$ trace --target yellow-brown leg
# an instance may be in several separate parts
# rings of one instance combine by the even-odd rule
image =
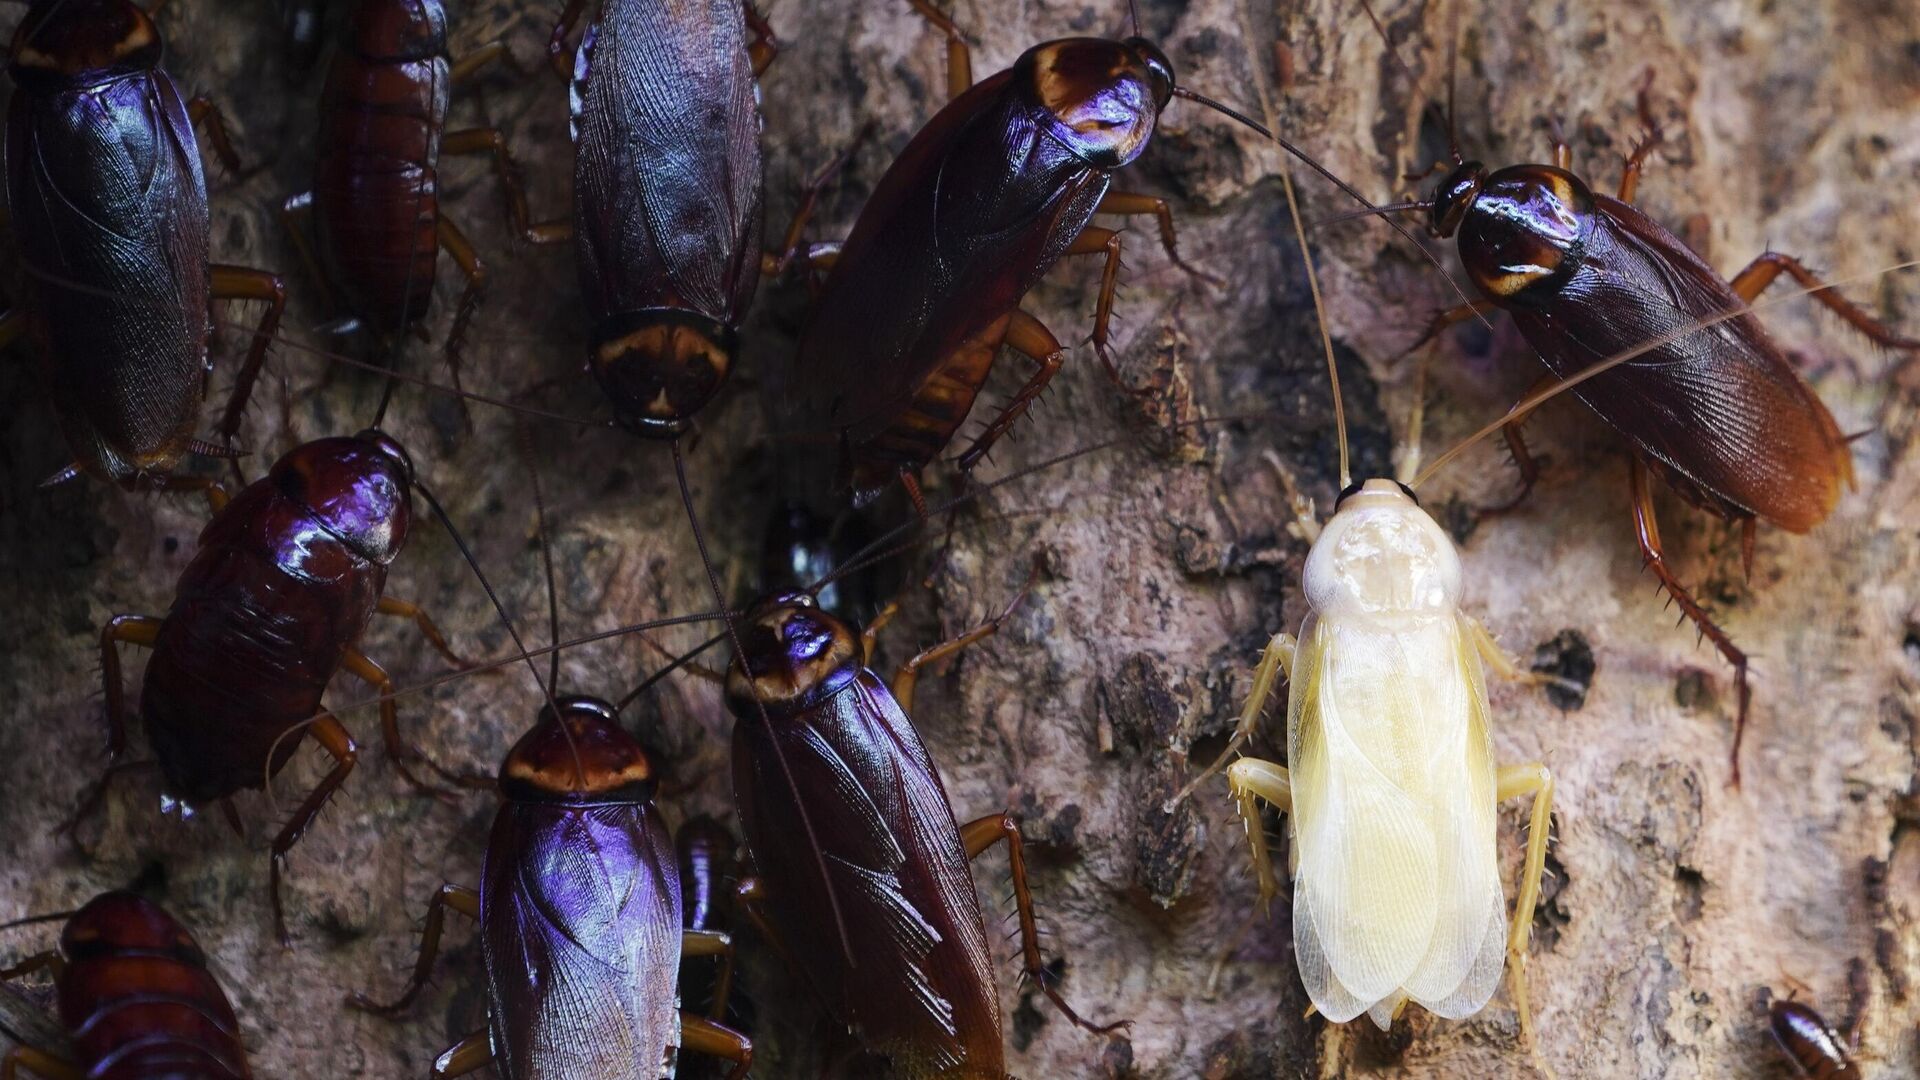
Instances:
[[[754,6],[751,0],[743,0],[743,17],[749,36],[747,48],[752,70],[756,78],[763,75],[777,57],[781,46],[769,22]]]
[[[219,300],[264,301],[269,307],[254,329],[248,350],[217,429],[223,445],[230,451],[242,417],[270,345],[276,334],[286,305],[286,290],[281,276],[265,271],[217,264],[211,267],[211,298]],[[236,478],[244,486],[245,478],[236,457],[231,464]]]
[[[1201,270],[1185,261],[1178,251],[1176,232],[1170,207],[1164,198],[1143,194],[1110,190],[1102,198],[1095,209],[1096,213],[1128,216],[1151,215],[1156,218],[1162,246],[1171,261],[1188,274],[1216,287],[1225,284],[1220,278]]]
[[[186,105],[190,123],[197,128],[204,128],[207,140],[215,155],[230,175],[238,175],[241,167],[239,157],[230,139],[226,122],[218,107],[209,98],[198,96],[189,100]]]
[[[431,1075],[436,1080],[448,1080],[476,1072],[492,1063],[491,1043],[487,1030],[482,1030],[470,1034],[437,1057],[432,1068]]]
[[[548,45],[550,64],[563,80],[571,80],[574,64],[574,53],[568,46],[567,41],[584,13],[587,0],[568,0],[551,33]]]
[[[1501,767],[1497,774],[1497,799],[1502,802],[1531,793],[1534,797],[1526,851],[1518,887],[1507,948],[1508,980],[1520,1024],[1523,1042],[1531,1048],[1534,1039],[1526,967],[1534,912],[1539,898],[1549,841],[1554,782],[1551,772],[1543,763]]]
[[[890,685],[892,694],[904,712],[911,716],[920,669],[926,665],[940,661],[996,633],[1025,597],[1032,583],[1030,578],[1027,587],[1022,588],[999,614],[964,634],[924,650],[901,665]]]
[[[1054,985],[1039,947],[1039,937],[1024,857],[1024,846],[1017,819],[1009,812],[984,817],[963,825],[960,830],[963,847],[971,861],[997,842],[1006,842],[1014,891],[1024,967],[1027,975],[1072,1023],[1086,1030],[1104,1034],[1127,1027],[1128,1020],[1102,1025],[1083,1019],[1067,1003]]]
[[[69,1062],[40,1050],[24,1046],[15,1046],[0,1062],[0,1080],[16,1080],[23,1075],[37,1076],[45,1080],[85,1080],[86,1074]]]
[[[1297,643],[1292,634],[1281,632],[1272,636],[1255,671],[1253,686],[1238,723],[1227,745],[1215,761],[1164,804],[1163,809],[1169,812],[1208,779],[1226,766],[1229,761],[1254,734],[1277,682],[1283,678],[1290,680]]]
[[[1646,159],[1664,142],[1664,135],[1652,112],[1650,92],[1655,70],[1650,66],[1637,94],[1637,112],[1645,130],[1626,160],[1617,196],[1620,201],[1632,203]]]
[[[438,775],[460,784],[461,778],[451,775],[431,760],[416,746],[402,737],[397,723],[397,705],[394,697],[395,685],[387,672],[373,660],[357,649],[348,649],[343,655],[341,663],[344,670],[374,687],[378,692],[384,745],[391,763],[405,781],[423,794],[453,802],[454,793],[427,783],[414,774],[410,766],[416,763],[425,765]]]
[[[275,931],[282,945],[290,945],[291,939],[287,929],[281,895],[281,878],[286,855],[311,825],[328,800],[352,770],[357,760],[357,747],[348,731],[329,713],[322,713],[312,724],[310,732],[325,752],[334,758],[336,763],[295,811],[273,842],[270,859],[270,893]]]
[[[1003,340],[1004,345],[1035,361],[1037,368],[1020,390],[1006,403],[957,460],[961,472],[970,472],[985,456],[994,444],[1007,433],[1045,389],[1064,363],[1065,351],[1047,328],[1036,318],[1023,310],[1017,310],[1011,315]]]
[[[683,1052],[692,1052],[733,1062],[734,1066],[728,1074],[728,1080],[745,1080],[752,1062],[753,1048],[749,1038],[717,1021],[686,1010],[681,1010],[681,1047]]]
[[[713,1020],[720,1021],[725,1018],[729,1001],[735,953],[730,935],[719,930],[684,930],[682,937],[682,957],[719,957],[713,991],[713,1000],[707,1015]]]
[[[862,129],[852,142],[811,178],[790,221],[777,254],[763,252],[761,259],[762,274],[775,277],[784,273],[795,260],[803,261],[811,268],[816,265],[808,246],[802,243],[802,234],[816,208],[820,194],[838,171],[843,168],[871,128]]]
[[[57,980],[64,971],[66,962],[64,955],[57,950],[48,950],[28,956],[13,966],[0,970],[0,982],[11,982],[44,971],[48,972]]]
[[[448,133],[442,141],[442,153],[452,155],[486,155],[491,157],[496,177],[507,203],[509,221],[514,232],[530,244],[558,243],[571,238],[571,220],[536,224],[531,222],[528,200],[516,160],[504,135],[495,128],[474,128]],[[448,239],[443,232],[441,239],[444,245]]]
[[[473,663],[454,652],[444,636],[427,614],[417,605],[388,596],[382,596],[375,609],[379,614],[409,619],[435,650],[456,667],[462,669],[472,667]]]
[[[1095,324],[1091,339],[1097,355],[1111,380],[1126,392],[1137,395],[1153,393],[1152,389],[1139,389],[1128,386],[1113,362],[1108,345],[1113,304],[1117,291],[1123,244],[1121,235],[1114,230],[1088,225],[1063,252],[1064,256],[1104,254],[1101,281],[1096,300]]]
[[[1488,668],[1504,680],[1538,686],[1545,685],[1557,685],[1571,693],[1584,694],[1587,688],[1571,680],[1545,673],[1532,671],[1520,666],[1519,661],[1506,651],[1479,620],[1463,612],[1459,616],[1470,643],[1476,650]]]
[[[899,600],[892,600],[885,604],[861,631],[863,658],[863,664],[870,666],[876,649],[879,635],[884,629],[897,615],[900,609]]]
[[[1292,813],[1290,774],[1285,767],[1255,758],[1240,758],[1227,769],[1229,786],[1247,833],[1262,908],[1270,908],[1271,901],[1279,892],[1278,878],[1274,872],[1257,801],[1264,800],[1286,814]]]
[[[488,281],[487,271],[477,252],[464,234],[450,218],[441,213],[436,222],[436,234],[441,247],[447,251],[466,280],[443,350],[454,390],[464,390],[461,375],[465,338]],[[466,410],[466,399],[460,398],[463,415]]]
[[[109,759],[117,759],[124,749],[126,726],[126,710],[122,671],[115,643],[125,643],[153,649],[165,621],[157,617],[120,614],[113,617],[102,629],[100,640],[102,673],[105,705],[109,734]]]
[[[1454,306],[1434,313],[1420,336],[1399,355],[1405,356],[1416,352],[1437,338],[1440,333],[1452,326],[1470,319],[1483,316],[1497,308],[1491,301],[1480,299]]]
[[[1827,307],[1865,337],[1884,348],[1920,353],[1920,340],[1901,337],[1883,323],[1846,299],[1791,255],[1769,251],[1757,258],[1729,282],[1734,292],[1750,304],[1784,271],[1803,287],[1812,290],[1811,297]]]
[[[912,7],[947,38],[947,63],[949,100],[959,97],[972,86],[970,50],[964,35],[956,23],[929,0],[909,0]]]
[[[449,83],[456,86],[469,81],[489,67],[499,63],[507,63],[510,67],[514,66],[511,52],[503,41],[494,41],[482,46],[463,56],[454,59],[449,66]]]
[[[448,883],[438,889],[429,904],[419,950],[413,972],[400,997],[389,1003],[381,1004],[364,994],[356,992],[349,995],[346,1002],[349,1007],[390,1017],[398,1016],[406,1011],[429,980],[438,954],[444,929],[446,911],[453,910],[479,923],[482,911],[479,893],[471,889]]]

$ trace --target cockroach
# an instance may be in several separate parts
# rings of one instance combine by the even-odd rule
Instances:
[[[189,454],[234,458],[233,439],[286,300],[280,277],[261,271],[209,263],[209,206],[194,124],[204,122],[213,151],[232,172],[239,164],[219,113],[204,97],[184,101],[162,65],[163,42],[152,18],[129,0],[32,0],[10,43],[8,68],[16,88],[8,115],[6,152],[8,201],[25,291],[22,304],[0,316],[0,344],[26,332],[36,343],[40,369],[74,458],[48,485],[86,474],[129,488],[204,489],[212,481],[171,471]],[[213,298],[267,301],[212,443],[194,437],[207,377]]]
[[[817,991],[829,1013],[902,1078],[1005,1077],[1004,1025],[987,937],[968,861],[1002,840],[1009,853],[1026,973],[1074,1024],[1101,1033],[1123,1026],[1090,1024],[1067,1005],[1041,955],[1018,821],[1008,812],[958,824],[937,769],[909,718],[918,670],[994,633],[1012,610],[958,638],[925,651],[903,664],[890,687],[867,667],[879,618],[862,634],[799,592],[763,598],[743,619],[739,632],[743,644],[726,676],[727,703],[738,719],[733,734],[733,790],[754,873],[737,888],[740,899]],[[792,823],[803,812],[811,819],[817,852],[797,844]]]
[[[45,969],[54,975],[60,1022],[72,1038],[72,1058],[34,1047],[18,1046],[0,1060],[0,1076],[34,1075],[53,1080],[132,1080],[162,1077],[192,1077],[198,1080],[248,1080],[252,1076],[234,1010],[191,934],[161,907],[133,893],[115,891],[95,897],[67,920],[57,949],[37,954],[0,973],[6,981]]]
[[[1107,345],[1122,248],[1119,232],[1089,224],[1096,213],[1156,216],[1163,246],[1174,263],[1205,279],[1178,254],[1170,208],[1160,197],[1111,190],[1113,174],[1145,151],[1161,112],[1175,94],[1213,104],[1175,85],[1173,67],[1158,46],[1138,36],[1120,40],[1069,37],[1032,46],[1010,68],[974,85],[965,35],[931,0],[910,0],[914,9],[947,37],[949,102],[912,140],[881,179],[840,251],[817,260],[831,265],[801,339],[794,372],[804,425],[835,436],[841,447],[843,477],[858,504],[869,502],[897,478],[921,510],[918,473],[941,453],[966,419],[1002,345],[1031,359],[1038,368],[957,459],[969,471],[1027,410],[1064,363],[1065,350],[1041,321],[1019,307],[1026,293],[1064,255],[1104,255],[1092,341],[1105,370],[1120,382]]]
[[[1864,1019],[1864,1000],[1856,1002],[1856,1017],[1850,1036],[1843,1040],[1815,1009],[1790,997],[1784,999],[1774,998],[1769,1004],[1769,1027],[1771,1035],[1798,1075],[1807,1080],[1858,1080],[1863,1074],[1852,1056],[1858,1053],[1861,1029]],[[1796,990],[1805,988],[1796,982]]]
[[[1414,347],[1418,349],[1447,326],[1497,308],[1505,311],[1549,371],[1542,382],[1577,374],[1595,361],[1709,315],[1742,309],[1785,272],[1853,328],[1883,348],[1920,352],[1920,341],[1904,338],[1830,288],[1793,256],[1769,250],[1729,280],[1720,276],[1677,237],[1631,204],[1644,166],[1664,138],[1642,87],[1639,112],[1647,131],[1627,156],[1615,197],[1594,191],[1572,171],[1572,149],[1556,135],[1551,164],[1514,165],[1489,172],[1481,162],[1464,159],[1449,127],[1452,169],[1427,199],[1378,208],[1375,212],[1422,211],[1435,238],[1455,238],[1458,255],[1479,297],[1438,314]],[[1639,361],[1584,382],[1574,393],[1631,445],[1631,512],[1642,557],[1673,601],[1734,670],[1738,704],[1730,758],[1733,782],[1739,781],[1739,752],[1749,712],[1748,658],[1681,582],[1667,562],[1655,517],[1649,476],[1657,476],[1688,503],[1742,527],[1744,563],[1750,568],[1759,520],[1802,534],[1826,519],[1854,477],[1848,440],[1811,387],[1756,316],[1740,315],[1708,333],[1679,336]],[[1521,500],[1540,475],[1521,435],[1522,413],[1503,430],[1522,474]]]
[[[685,821],[675,832],[682,897],[682,927],[688,931],[729,933],[733,925],[733,892],[740,876],[739,843],[730,831],[716,819],[703,815]],[[733,987],[730,958],[721,954],[710,972],[699,972],[691,965],[683,966],[679,979],[679,997],[684,1006],[706,1010],[710,1016],[745,1034],[749,1031],[750,1009]],[[683,1061],[680,1074],[689,1078],[718,1074],[720,1061]]]
[[[723,1024],[733,947],[725,932],[683,928],[681,879],[674,843],[653,800],[657,779],[649,754],[619,722],[619,707],[591,697],[554,694],[559,674],[557,653],[546,682],[527,658],[546,700],[538,720],[507,754],[497,775],[501,802],[489,840],[479,890],[444,884],[431,900],[414,974],[399,999],[382,1005],[356,993],[348,1001],[355,1008],[391,1016],[407,1010],[431,974],[449,908],[479,923],[487,985],[487,1025],[439,1055],[432,1076],[459,1077],[492,1063],[505,1080],[563,1076],[571,1080],[656,1080],[674,1075],[682,1048],[733,1061],[731,1080],[744,1079],[753,1057],[750,1041]],[[722,957],[711,1017],[678,1009],[676,981],[683,956]],[[558,609],[550,553],[543,542],[554,635],[558,640]],[[520,637],[501,608],[500,616],[519,647]]]
[[[380,690],[382,729],[387,752],[404,778],[423,791],[439,792],[412,774],[409,763],[433,764],[399,733],[392,679],[357,644],[374,612],[408,619],[449,662],[462,663],[427,614],[414,604],[382,595],[388,568],[408,538],[416,487],[439,512],[402,445],[385,433],[371,429],[353,437],[322,438],[295,448],[229,502],[215,491],[216,512],[199,537],[199,551],[180,577],[171,609],[164,618],[119,614],[103,627],[100,638],[110,752],[117,759],[125,743],[125,705],[117,643],[150,647],[139,712],[163,779],[163,808],[187,812],[265,783],[283,767],[309,733],[335,762],[273,840],[270,887],[274,924],[283,942],[288,940],[279,884],[285,857],[355,766],[359,747],[343,724],[322,707],[322,694],[341,668]],[[104,790],[104,779],[85,806]]]
[[[527,201],[506,139],[490,126],[444,133],[450,90],[508,56],[505,45],[497,41],[455,61],[448,52],[446,15],[441,0],[363,0],[353,9],[346,44],[332,60],[321,101],[317,157],[312,190],[289,197],[281,211],[289,232],[317,281],[338,297],[332,305],[350,314],[335,330],[365,327],[384,339],[418,326],[432,298],[440,249],[445,248],[467,281],[445,348],[457,384],[461,346],[488,276],[481,258],[460,228],[441,210],[438,166],[441,153],[491,155],[517,233],[528,233]],[[311,217],[312,243],[301,222]]]

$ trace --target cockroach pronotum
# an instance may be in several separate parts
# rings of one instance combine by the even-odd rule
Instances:
[[[917,671],[993,633],[1011,612],[906,662],[890,687],[866,666],[879,619],[863,635],[798,592],[765,597],[741,620],[741,648],[727,674],[727,700],[737,719],[733,740],[735,797],[754,875],[739,886],[739,898],[819,993],[827,1010],[871,1052],[888,1060],[892,1076],[1005,1078],[1005,1033],[991,954],[968,861],[1001,840],[1009,852],[1026,973],[1073,1023],[1098,1033],[1118,1029],[1084,1021],[1063,1000],[1041,956],[1018,822],[1006,812],[958,824],[939,774],[909,718]],[[797,844],[793,823],[803,812],[811,822],[817,852]]]
[[[0,1076],[32,1075],[54,1080],[191,1077],[201,1080],[249,1080],[251,1074],[233,1007],[207,967],[207,958],[188,931],[160,907],[131,892],[108,892],[93,899],[67,919],[58,949],[37,954],[0,973],[6,981],[45,969],[54,975],[60,1022],[73,1039],[71,1059],[41,1048],[18,1046],[0,1061]]]
[[[1851,1056],[1858,1051],[1859,1027],[1857,1023],[1849,1039],[1843,1040],[1814,1009],[1790,998],[1773,1000],[1768,1008],[1770,1033],[1799,1076],[1808,1080],[1860,1080],[1863,1074]]]
[[[374,612],[411,619],[433,646],[452,663],[462,663],[426,614],[414,604],[382,595],[388,567],[409,537],[416,476],[407,452],[390,436],[371,429],[358,436],[318,439],[295,448],[229,502],[216,492],[216,513],[199,537],[199,551],[180,577],[172,607],[165,618],[118,614],[101,630],[101,651],[111,752],[117,758],[125,741],[124,694],[116,643],[152,648],[139,709],[163,779],[164,804],[186,812],[258,786],[283,767],[306,736],[311,734],[336,763],[278,833],[272,845],[271,896],[275,927],[283,941],[288,939],[279,882],[285,857],[356,764],[358,747],[346,728],[321,706],[323,693],[341,667],[380,690],[383,739],[397,769],[418,788],[436,792],[407,768],[427,758],[400,736],[389,674],[356,646]],[[104,778],[86,805],[104,790]]]
[[[319,283],[338,298],[349,319],[332,327],[342,331],[362,326],[387,339],[417,326],[432,299],[439,249],[445,248],[467,280],[444,348],[457,385],[462,342],[486,281],[486,270],[472,243],[440,207],[439,162],[441,154],[491,154],[517,233],[528,233],[526,200],[508,145],[500,132],[488,126],[444,133],[450,90],[508,55],[498,41],[454,61],[448,54],[446,16],[441,0],[362,0],[352,12],[347,41],[332,61],[322,98],[313,190],[288,198],[282,212],[293,240]],[[313,240],[310,244],[300,219],[311,216]]]
[[[448,908],[479,924],[487,983],[487,1026],[439,1055],[432,1076],[459,1077],[492,1063],[505,1080],[564,1077],[570,1080],[657,1080],[674,1075],[680,1049],[692,1050],[734,1062],[729,1080],[744,1080],[753,1051],[748,1039],[722,1024],[731,974],[732,939],[721,931],[684,928],[679,864],[673,841],[652,798],[658,782],[648,753],[619,722],[619,707],[591,697],[553,694],[559,677],[557,652],[547,680],[527,661],[547,700],[536,723],[507,754],[497,775],[501,802],[488,843],[479,891],[443,884],[431,901],[415,970],[400,998],[383,1006],[358,993],[348,999],[353,1007],[390,1016],[407,1010],[432,973]],[[683,956],[722,957],[710,1017],[679,1009],[676,983]],[[554,637],[558,646],[558,611],[550,552],[543,541]],[[518,647],[520,636],[501,608],[500,615]]]
[[[1029,408],[1064,362],[1065,350],[1039,320],[1019,307],[1026,293],[1064,255],[1103,255],[1105,260],[1092,340],[1106,371],[1119,382],[1107,345],[1121,252],[1120,233],[1089,224],[1096,213],[1156,216],[1169,258],[1199,277],[1178,255],[1169,205],[1159,197],[1110,190],[1113,174],[1142,154],[1168,101],[1175,95],[1206,100],[1175,86],[1172,65],[1158,47],[1145,39],[1070,38],[1041,43],[1024,52],[1012,68],[973,85],[968,47],[960,29],[929,0],[911,0],[913,7],[947,37],[949,102],[911,141],[878,183],[840,252],[815,260],[832,265],[802,336],[794,373],[805,426],[840,440],[843,473],[858,505],[870,501],[898,478],[921,510],[918,473],[946,447],[967,416],[1003,344],[1034,361],[1038,369],[958,458],[961,470],[970,470]]]
[[[16,88],[8,115],[6,151],[8,202],[25,292],[22,305],[0,317],[0,344],[26,332],[36,341],[41,370],[74,459],[49,484],[87,474],[130,488],[205,489],[211,480],[171,472],[189,453],[233,458],[233,440],[284,306],[284,285],[273,273],[209,263],[209,212],[195,123],[205,123],[213,150],[232,172],[239,164],[218,113],[207,99],[184,101],[162,65],[163,43],[153,20],[130,0],[33,0],[13,36],[8,67]],[[206,384],[213,298],[267,301],[216,432],[219,444],[194,437]]]
[[[1631,204],[1643,167],[1663,139],[1642,88],[1639,113],[1647,131],[1628,154],[1615,197],[1596,192],[1572,172],[1571,147],[1556,138],[1552,164],[1515,165],[1489,172],[1480,162],[1464,159],[1450,134],[1451,171],[1427,199],[1378,208],[1370,212],[1423,211],[1433,236],[1456,239],[1460,259],[1480,298],[1441,312],[1414,346],[1420,347],[1447,326],[1497,308],[1505,311],[1548,369],[1543,382],[1578,374],[1597,360],[1714,314],[1741,310],[1784,272],[1861,334],[1884,348],[1920,352],[1920,341],[1904,338],[1828,287],[1793,256],[1767,251],[1730,279],[1723,278],[1673,234]],[[1688,503],[1743,527],[1743,563],[1751,565],[1758,520],[1803,534],[1826,519],[1853,478],[1849,443],[1820,399],[1756,316],[1743,313],[1708,332],[1677,336],[1639,361],[1585,381],[1574,393],[1631,444],[1631,510],[1641,555],[1669,596],[1734,669],[1738,708],[1730,757],[1733,783],[1739,781],[1739,752],[1749,711],[1748,657],[1683,585],[1666,560],[1655,517],[1649,475],[1657,476]],[[1523,473],[1522,499],[1539,475],[1520,433],[1526,414],[1513,415],[1503,433]]]

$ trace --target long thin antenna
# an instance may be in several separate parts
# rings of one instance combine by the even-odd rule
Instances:
[[[1299,208],[1290,169],[1283,160],[1279,169],[1294,232],[1300,248],[1328,372],[1338,446],[1340,489],[1345,490],[1352,482],[1344,403],[1337,366],[1314,262]],[[1277,132],[1279,127],[1277,114],[1264,72],[1256,61],[1253,66],[1255,87],[1269,130]],[[1256,36],[1250,14],[1244,5],[1239,10],[1244,31],[1250,41]]]
[[[1409,485],[1418,489],[1441,468],[1479,441],[1497,432],[1515,417],[1530,412],[1551,399],[1621,365],[1694,333],[1797,298],[1920,266],[1920,260],[1910,260],[1849,279],[1828,282],[1817,286],[1792,290],[1757,303],[1739,305],[1685,324],[1631,348],[1599,361],[1524,398],[1502,416],[1454,445],[1434,460]]]
[[[25,917],[0,924],[0,931],[41,923],[68,919],[77,914],[80,909],[69,910]]]
[[[554,564],[551,553],[544,504],[544,499],[531,434],[524,424],[515,421],[515,431],[529,476],[536,512],[536,524],[545,575],[549,606],[550,641],[557,644],[561,638]],[[560,653],[556,648],[550,655],[549,684],[557,688],[559,684]]]
[[[815,829],[804,799],[764,705],[755,689],[752,696],[763,727],[795,803],[799,817],[818,868],[846,960],[851,968],[859,966],[851,945],[849,930]],[[735,619],[728,607],[696,513],[687,477],[681,439],[677,436],[670,443],[677,482],[689,523],[716,603],[722,611],[726,633],[733,647],[736,662],[745,665],[746,655],[739,637]]]

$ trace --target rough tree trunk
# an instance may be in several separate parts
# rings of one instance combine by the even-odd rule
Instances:
[[[1466,1023],[1411,1012],[1391,1035],[1304,1019],[1285,896],[1257,922],[1241,832],[1219,783],[1168,819],[1156,807],[1196,760],[1217,753],[1264,640],[1302,618],[1299,542],[1264,451],[1284,458],[1325,508],[1335,489],[1329,393],[1273,151],[1218,116],[1177,101],[1126,185],[1172,198],[1187,255],[1228,282],[1209,290],[1170,267],[1147,228],[1133,231],[1118,342],[1127,376],[1171,388],[1145,409],[1115,391],[1082,347],[985,477],[1148,426],[1140,438],[998,490],[964,513],[943,556],[920,555],[889,662],[1001,606],[1039,558],[1037,585],[1007,630],[925,684],[916,715],[963,818],[1010,805],[1027,819],[1039,900],[1071,1001],[1095,1017],[1132,1017],[1130,1034],[1103,1040],[1076,1030],[1017,982],[1011,945],[1000,946],[1015,1073],[1048,1077],[1508,1076],[1529,1072],[1506,995]],[[1462,542],[1471,608],[1514,650],[1578,676],[1591,649],[1592,692],[1563,708],[1536,691],[1495,688],[1502,760],[1546,760],[1559,776],[1553,853],[1531,961],[1542,1060],[1564,1077],[1782,1077],[1762,1008],[1796,976],[1836,1025],[1851,1019],[1849,980],[1863,986],[1869,1074],[1915,1074],[1920,833],[1910,828],[1920,687],[1920,469],[1912,397],[1884,392],[1882,357],[1800,299],[1767,314],[1855,442],[1859,487],[1810,537],[1763,531],[1752,577],[1739,574],[1737,535],[1667,496],[1660,503],[1673,556],[1758,662],[1743,789],[1729,788],[1730,673],[1663,609],[1633,545],[1621,448],[1577,405],[1549,406],[1529,430],[1552,464],[1533,499],[1510,517],[1479,518],[1515,480],[1495,447],[1477,448],[1422,493]],[[1547,119],[1563,121],[1580,170],[1608,191],[1637,128],[1635,92],[1651,69],[1650,103],[1669,140],[1642,187],[1642,204],[1730,273],[1770,244],[1804,257],[1909,333],[1920,331],[1920,277],[1860,277],[1914,255],[1920,228],[1920,12],[1911,0],[1739,3],[1383,4],[1410,79],[1354,6],[1329,0],[1141,2],[1142,32],[1163,44],[1183,83],[1253,112],[1284,41],[1292,79],[1283,128],[1373,198],[1392,197],[1445,146],[1444,127],[1422,109],[1445,98],[1448,37],[1457,29],[1459,140],[1489,164],[1544,159]],[[66,458],[47,406],[17,350],[5,366],[4,515],[0,520],[0,758],[12,763],[0,804],[0,916],[63,908],[138,879],[198,931],[227,981],[262,1076],[421,1076],[435,1052],[480,1024],[477,947],[457,929],[436,989],[400,1024],[344,1011],[345,991],[398,987],[434,886],[476,880],[491,800],[445,806],[410,795],[375,748],[290,862],[291,952],[273,943],[266,909],[266,834],[319,770],[308,749],[266,797],[243,796],[244,842],[216,821],[163,823],[150,778],[126,786],[72,846],[49,833],[102,766],[97,630],[113,612],[163,613],[203,518],[197,501],[78,485],[33,491]],[[243,434],[259,466],[298,439],[355,430],[371,413],[378,381],[303,352],[322,313],[272,211],[310,175],[316,80],[289,88],[278,63],[276,4],[178,0],[161,19],[179,81],[231,106],[251,176],[214,178],[215,258],[285,271],[296,296],[291,326]],[[770,223],[784,222],[799,181],[872,121],[876,131],[823,206],[813,237],[842,236],[889,159],[941,102],[941,45],[901,1],[784,0],[771,13],[787,48],[764,82]],[[537,423],[569,634],[711,605],[662,448],[611,432]],[[1315,233],[1360,474],[1381,472],[1412,400],[1411,364],[1396,357],[1452,290],[1425,260],[1377,222],[1358,220]],[[585,328],[569,254],[515,245],[484,165],[449,159],[447,206],[496,275],[469,351],[466,385],[503,395],[576,365]],[[530,489],[503,416],[402,388],[392,419],[530,634],[544,635]],[[805,295],[794,282],[763,286],[741,379],[706,416],[690,463],[722,573],[743,587],[776,481],[755,384],[790,354]],[[563,91],[539,66],[554,2],[475,1],[450,12],[461,47],[503,34],[531,75],[494,77],[455,99],[453,127],[497,122],[514,138],[541,217],[563,213],[569,170]],[[1425,441],[1430,454],[1503,410],[1537,375],[1520,340],[1499,317],[1449,336],[1434,355]],[[531,681],[514,669],[407,698],[402,721],[440,762],[488,772],[537,710]],[[728,813],[727,718],[706,683],[671,680],[643,713],[673,777],[669,814]],[[507,640],[450,543],[423,518],[388,590],[426,605],[467,653],[501,655]],[[959,0],[982,76],[1046,37],[1125,30],[1124,3]],[[744,932],[764,1078],[817,1075],[821,1024],[769,951]],[[660,661],[631,640],[567,653],[565,686],[613,696]],[[1032,304],[1066,341],[1083,338],[1098,270],[1079,262],[1041,285]],[[377,620],[366,649],[409,684],[444,670],[407,628]],[[604,415],[592,386],[575,382],[545,399],[571,415]],[[1351,208],[1321,179],[1299,187],[1310,219]],[[1004,896],[1005,857],[988,856],[978,879],[990,904]],[[1168,433],[1167,420],[1260,411],[1264,417]],[[1524,807],[1503,812],[1502,852],[1514,872]],[[457,292],[446,268],[431,326],[437,348]],[[46,927],[8,932],[0,956],[43,947]],[[432,348],[411,344],[403,363],[443,379]],[[342,717],[373,748],[378,720],[364,707]],[[1276,709],[1256,751],[1282,754]],[[343,677],[332,702],[367,696]]]

